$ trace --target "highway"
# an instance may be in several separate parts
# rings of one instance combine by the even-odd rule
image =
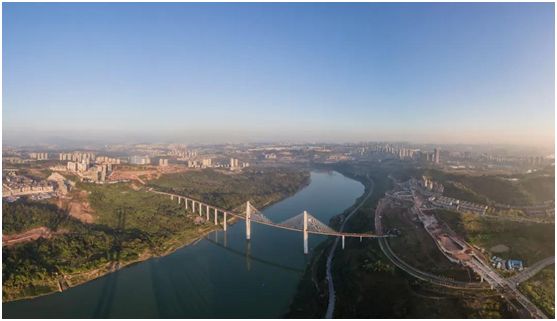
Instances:
[[[381,238],[379,241],[380,248],[390,261],[399,268],[414,277],[423,281],[446,287],[461,289],[485,289],[489,288],[488,284],[476,282],[467,282],[457,281],[447,278],[435,275],[416,269],[398,257],[390,247],[388,240]],[[376,233],[380,235],[383,233],[382,222],[382,211],[389,201],[389,200],[385,198],[380,201],[375,212],[375,219]]]
[[[331,269],[332,271],[332,261],[334,257],[334,254],[338,245],[339,239],[338,236],[335,240],[327,258],[326,267],[326,277],[328,285],[328,292],[329,296],[328,305],[325,317],[329,319],[333,317],[335,306],[336,297],[335,292],[333,279]],[[368,193],[365,197],[346,217],[343,221],[339,231],[341,233],[343,232],[345,225],[353,215],[353,214],[357,212],[369,198],[373,194],[374,184],[370,179],[371,184]]]
[[[534,318],[547,318],[543,312],[535,305],[528,300],[516,287],[517,283],[502,277],[480,258],[483,257],[472,246],[461,240],[467,248],[472,249],[471,258],[463,263],[471,268],[494,288],[499,291],[504,299],[520,313],[521,317]],[[470,283],[468,285],[454,284],[456,281],[448,282],[433,275],[416,269],[403,261],[394,254],[386,239],[379,239],[379,243],[383,252],[395,265],[416,278],[436,284],[449,287],[464,288],[486,288]],[[382,199],[377,207],[375,215],[376,231],[377,235],[382,235],[383,229],[381,224],[384,206],[390,201],[387,197]],[[536,270],[543,268],[542,266],[551,264],[552,258],[546,258],[532,267],[530,273],[520,274],[519,280],[527,277],[531,274],[535,274]],[[421,212],[421,199],[414,194],[415,207]],[[461,284],[466,282],[457,282]],[[518,307],[515,303],[519,303]]]

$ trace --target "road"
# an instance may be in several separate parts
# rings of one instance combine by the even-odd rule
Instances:
[[[456,281],[451,279],[435,275],[416,269],[398,257],[391,248],[387,239],[379,239],[379,244],[381,249],[387,258],[399,268],[414,277],[423,281],[446,287],[461,289],[485,289],[489,287],[485,283]],[[382,222],[381,224],[384,206],[388,204],[389,200],[385,198],[380,201],[375,213],[375,218],[376,234],[383,234]]]
[[[506,279],[517,286],[521,283],[532,277],[540,271],[546,267],[555,263],[555,257],[551,256],[541,260],[537,262],[531,266],[527,268],[518,274]]]
[[[328,305],[326,313],[325,318],[332,318],[334,313],[336,297],[331,269],[332,267],[332,261],[339,241],[339,237],[336,237],[332,247],[327,258],[326,267],[326,277],[328,285],[328,290],[329,296]],[[371,184],[368,192],[364,199],[349,213],[343,221],[339,230],[342,233],[344,229],[345,225],[349,220],[363,205],[369,198],[373,194],[374,185],[373,181],[369,180]]]
[[[460,243],[470,250],[469,255],[469,259],[464,260],[463,263],[471,268],[494,288],[499,291],[504,299],[520,313],[521,317],[534,318],[547,318],[541,310],[527,299],[517,288],[516,284],[502,277],[487,264],[482,259],[482,255],[465,241],[460,240]],[[379,241],[381,248],[387,257],[397,266],[413,276],[423,280],[442,285],[446,285],[429,276],[424,272],[415,269],[396,257],[390,248],[387,240],[381,239]],[[383,232],[381,222],[383,206],[377,206],[378,211],[375,216],[376,224],[376,233],[380,235]],[[413,192],[415,192],[412,188],[412,193],[414,197],[414,208],[421,212],[422,199]],[[388,202],[388,198],[383,199]],[[547,262],[541,262],[540,265]]]
[[[471,268],[494,288],[500,292],[505,300],[518,311],[521,317],[534,318],[548,318],[538,307],[532,303],[517,289],[516,284],[502,277],[488,264],[482,259],[483,255],[479,251],[462,239],[460,239],[459,244],[470,250],[468,259],[463,260],[463,263]],[[418,194],[413,188],[412,191],[414,198],[415,207],[422,216],[421,207],[424,202],[425,203],[419,193]],[[516,306],[515,301],[520,304]]]

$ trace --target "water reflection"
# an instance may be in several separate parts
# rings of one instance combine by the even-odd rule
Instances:
[[[207,238],[206,240],[210,243],[221,248],[226,250],[228,252],[238,256],[245,257],[247,262],[253,260],[253,261],[267,265],[285,270],[291,271],[297,273],[303,273],[304,269],[299,268],[285,265],[277,262],[273,262],[257,257],[253,256],[250,251],[251,246],[249,246],[250,241],[246,241],[247,245],[246,246],[246,251],[244,252],[235,250],[231,248],[226,247],[226,245],[220,244],[214,240]],[[223,233],[225,237],[226,239],[226,233]],[[249,270],[249,268],[246,269]]]
[[[252,240],[246,243],[245,224],[228,225],[226,233],[219,231],[212,233],[206,237],[165,257],[155,258],[131,266],[106,276],[60,293],[34,299],[3,304],[3,317],[9,318],[172,318],[280,318],[288,309],[306,265],[312,254],[304,255],[302,249],[302,234],[273,228],[257,224],[252,224]],[[274,221],[283,221],[304,210],[311,212],[321,221],[328,222],[330,218],[348,208],[364,191],[362,185],[337,173],[312,172],[310,185],[293,196],[263,210],[264,214]],[[311,245],[316,245],[326,237],[311,236]],[[121,218],[122,227],[126,222],[124,214]],[[119,256],[116,250],[114,257]]]

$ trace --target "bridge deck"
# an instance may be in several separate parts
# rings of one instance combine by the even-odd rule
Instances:
[[[308,234],[325,235],[330,236],[368,238],[379,238],[390,237],[390,235],[380,235],[368,233],[350,233],[332,232],[314,231],[308,230]],[[243,215],[215,206],[207,204],[202,201],[186,196],[170,193],[151,190],[154,193],[166,195],[176,197],[182,198],[186,198],[190,200],[200,204],[203,206],[208,206],[211,208],[221,212],[225,212],[229,215],[245,220],[247,218]],[[251,218],[250,221],[260,224],[282,229],[294,231],[299,232],[303,232],[302,229],[285,226],[278,223],[271,223],[258,220],[254,218]]]

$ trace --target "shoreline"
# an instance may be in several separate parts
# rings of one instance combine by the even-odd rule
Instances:
[[[19,297],[11,300],[4,300],[4,295],[3,298],[2,304],[34,299],[63,292],[67,290],[95,280],[108,275],[112,273],[117,272],[133,265],[145,262],[151,259],[167,256],[181,249],[195,244],[210,233],[216,231],[224,229],[221,225],[216,225],[209,224],[210,228],[194,238],[189,239],[177,246],[171,246],[165,251],[160,254],[150,253],[148,251],[139,256],[138,259],[126,262],[120,262],[116,269],[110,267],[113,262],[108,263],[104,266],[78,273],[72,277],[78,277],[82,275],[93,274],[95,277],[85,277],[74,284],[69,285],[61,290],[59,278],[52,280],[53,284],[54,282],[59,289],[35,295]],[[311,173],[308,178],[297,190],[292,193],[285,194],[284,196],[274,201],[270,201],[261,207],[262,210],[295,195],[311,184]],[[228,224],[233,225],[237,223],[238,219],[236,218],[231,218],[228,222]],[[64,281],[68,283],[67,276],[63,276]],[[170,243],[174,240],[172,239],[168,241]]]
[[[114,262],[107,263],[105,266],[89,270],[75,274],[62,276],[67,283],[69,278],[78,278],[84,275],[91,274],[96,275],[93,277],[89,277],[85,276],[83,279],[69,285],[63,289],[30,296],[26,296],[11,300],[3,300],[1,304],[34,299],[63,292],[70,289],[119,271],[137,264],[145,262],[151,259],[163,257],[171,254],[179,250],[188,246],[193,245],[210,233],[223,228],[223,227],[212,228],[195,237],[187,241],[183,244],[174,248],[173,246],[159,255],[146,252],[139,256],[139,258],[135,260],[124,262],[118,262],[118,267],[114,269],[110,267]],[[52,281],[59,286],[59,279],[57,279]]]
[[[338,244],[338,236],[327,240],[323,243],[323,247],[320,251],[319,255],[312,258],[312,262],[309,263],[300,283],[306,282],[311,282],[317,292],[312,295],[327,295],[319,300],[324,304],[317,311],[313,311],[315,314],[311,318],[326,318],[330,308],[331,315],[334,309],[335,303],[331,307],[329,288],[332,282],[327,282],[323,285],[327,291],[321,292],[323,290],[313,277],[319,272],[315,269],[323,269],[324,279],[328,279],[329,265],[329,257]],[[351,215],[358,211],[370,198],[376,191],[375,181],[370,177],[362,177],[342,170],[333,166],[325,166],[317,169],[323,171],[333,171],[338,173],[345,177],[353,180],[363,185],[365,189],[363,193],[359,196],[351,206],[331,218],[330,225],[340,228],[340,226],[347,222]],[[298,307],[291,303],[284,317],[289,318],[307,318],[307,315],[296,315]],[[294,297],[302,295],[299,286]],[[339,220],[341,217],[345,218],[340,223]],[[331,281],[332,279],[332,270],[331,272]]]

